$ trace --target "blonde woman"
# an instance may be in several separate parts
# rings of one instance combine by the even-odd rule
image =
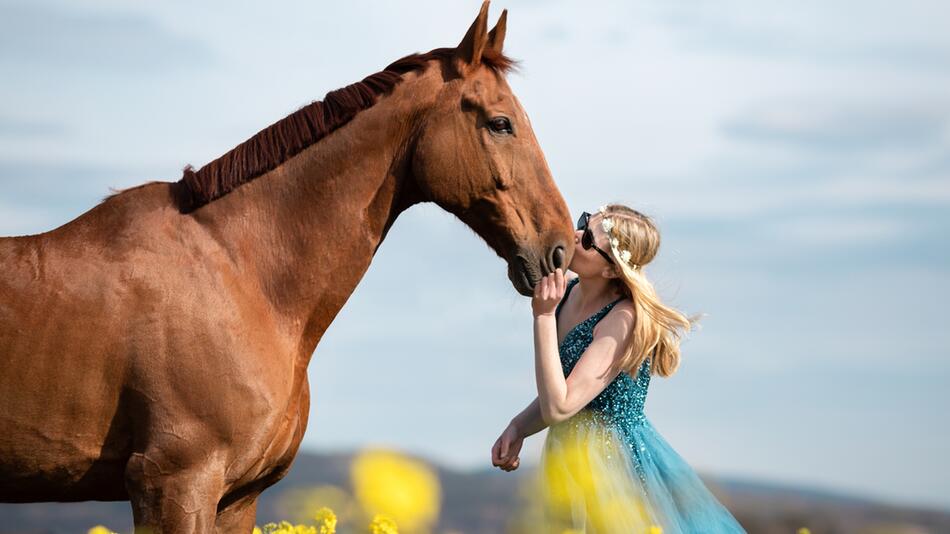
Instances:
[[[535,362],[538,397],[511,421],[492,448],[492,464],[508,472],[517,468],[523,439],[549,426],[539,470],[547,530],[571,529],[589,532],[735,533],[745,531],[708,490],[687,463],[664,441],[644,415],[643,410],[651,375],[672,376],[680,362],[680,336],[689,331],[693,320],[661,302],[643,268],[656,256],[660,242],[659,230],[648,216],[622,205],[611,203],[594,214],[583,213],[578,220],[573,258],[569,267],[577,276],[570,279],[559,269],[537,283],[533,299]]]

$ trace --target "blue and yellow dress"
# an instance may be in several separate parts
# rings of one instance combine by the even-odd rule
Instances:
[[[709,534],[746,532],[710,492],[693,470],[671,447],[652,426],[643,411],[649,385],[651,360],[647,358],[634,378],[623,372],[582,410],[567,420],[552,426],[545,440],[539,472],[546,532],[624,533]],[[593,327],[617,304],[618,299],[576,326],[566,335],[559,349],[562,367],[566,378],[593,339]],[[571,290],[579,281],[572,279],[556,311],[557,315]]]

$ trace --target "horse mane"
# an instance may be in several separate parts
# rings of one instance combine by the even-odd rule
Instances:
[[[380,95],[388,94],[403,78],[405,73],[425,71],[431,60],[438,60],[445,64],[455,56],[456,48],[439,48],[423,54],[412,54],[395,61],[383,70],[345,87],[327,93],[322,101],[314,101],[272,124],[218,158],[196,170],[190,165],[186,166],[178,186],[177,201],[182,212],[191,211],[224,195],[241,185],[273,169],[350,121],[357,113],[374,105]],[[481,62],[496,73],[507,73],[516,63],[503,54],[486,48]]]

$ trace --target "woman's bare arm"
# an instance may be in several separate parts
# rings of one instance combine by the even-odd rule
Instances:
[[[542,417],[538,398],[536,397],[526,408],[512,419],[510,424],[514,426],[517,430],[519,435],[523,438],[530,436],[539,432],[548,426],[544,421]]]
[[[556,306],[565,293],[566,285],[562,271],[558,269],[553,273],[547,275],[536,285],[532,303],[534,319],[535,371],[538,392],[539,408],[544,422],[549,426],[568,419],[584,407],[610,384],[621,371],[614,366],[624,349],[626,340],[631,334],[634,324],[633,306],[620,302],[595,327],[592,340],[572,369],[568,377],[564,377],[557,339]]]

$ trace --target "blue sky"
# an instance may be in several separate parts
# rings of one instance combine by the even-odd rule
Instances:
[[[508,80],[526,109],[572,213],[615,200],[654,215],[664,236],[659,258],[646,269],[666,301],[689,313],[706,313],[703,326],[684,343],[682,371],[669,380],[654,380],[646,411],[655,425],[697,469],[715,474],[804,484],[904,502],[950,507],[950,431],[942,413],[950,404],[950,338],[944,306],[950,295],[950,57],[949,8],[941,2],[633,2],[495,1],[491,17],[509,8],[508,53],[523,61],[522,71]],[[457,43],[478,10],[478,2],[140,3],[93,1],[0,2],[0,235],[36,233],[72,220],[111,191],[151,180],[177,180],[184,164],[203,165],[284,115],[405,55]],[[535,396],[529,301],[513,293],[501,262],[466,226],[431,205],[420,205],[400,216],[363,281],[324,338],[310,365],[313,408],[304,447],[321,450],[383,444],[422,454],[456,467],[488,467],[490,446],[509,419]],[[536,460],[542,437],[529,438],[524,460]]]

